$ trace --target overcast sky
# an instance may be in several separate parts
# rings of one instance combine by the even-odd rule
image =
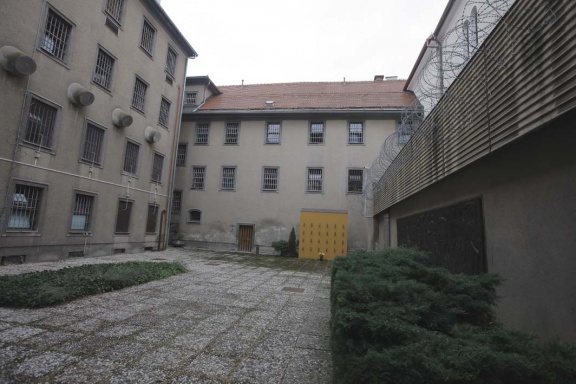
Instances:
[[[214,0],[197,1],[186,0],[161,0],[161,4],[200,56],[189,62],[187,75],[208,75],[218,85],[249,84],[306,81],[341,81],[345,77],[347,81],[372,80],[375,74],[407,78],[426,38],[433,32],[446,5],[448,0]]]

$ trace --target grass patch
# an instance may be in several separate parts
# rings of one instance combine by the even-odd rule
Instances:
[[[165,262],[152,262],[132,261],[130,262],[87,265],[63,268],[58,270],[27,273],[18,275],[0,276],[0,306],[9,307],[39,308],[59,304],[83,297],[103,293],[168,277],[185,272],[185,267],[179,263]]]
[[[527,334],[510,330],[497,322],[493,312],[493,306],[497,297],[495,288],[501,279],[491,274],[472,276],[451,273],[445,269],[427,266],[425,254],[413,250],[395,249],[382,252],[357,252],[345,258],[338,258],[334,261],[331,293],[332,307],[331,337],[335,383],[456,384],[464,383],[487,384],[510,383],[576,383],[576,346],[562,342],[540,343]]]

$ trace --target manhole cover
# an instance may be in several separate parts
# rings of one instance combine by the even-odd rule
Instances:
[[[302,288],[290,287],[284,287],[283,286],[282,291],[298,293],[302,293],[306,290]]]

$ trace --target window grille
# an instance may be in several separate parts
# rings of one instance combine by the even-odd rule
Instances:
[[[271,144],[276,144],[280,143],[280,123],[268,123],[267,126],[267,130],[266,143]]]
[[[81,159],[92,164],[101,164],[101,159],[103,144],[103,140],[105,131],[102,129],[97,127],[92,124],[88,123],[86,127],[86,133],[84,141],[84,146]]]
[[[184,166],[186,165],[187,145],[188,144],[179,143],[178,146],[177,150],[176,165],[179,166]]]
[[[348,172],[348,192],[353,193],[361,193],[363,189],[363,170],[359,169],[349,169]]]
[[[232,167],[223,167],[222,170],[222,178],[221,189],[227,190],[231,190],[235,189],[235,174],[236,168]]]
[[[10,217],[8,225],[8,229],[23,230],[36,230],[38,226],[38,220],[43,189],[42,188],[25,185],[16,184],[12,198],[12,205]]]
[[[353,122],[349,123],[349,128],[348,143],[351,144],[361,144],[364,142],[363,129],[363,123],[361,122]]]
[[[193,167],[192,172],[192,182],[191,189],[198,189],[200,190],[204,189],[205,175],[206,171],[206,167]]]
[[[34,98],[31,98],[28,118],[26,131],[24,139],[27,142],[46,148],[52,148],[52,144],[56,117],[57,113],[57,109]]]
[[[111,17],[119,24],[121,24],[123,10],[123,6],[124,0],[107,0],[106,4],[106,8],[105,10],[107,14]]]
[[[312,123],[310,124],[310,128],[309,143],[312,144],[320,144],[324,143],[324,123],[320,122],[315,122],[317,123]]]
[[[164,98],[162,98],[161,101],[159,116],[159,120],[158,123],[164,127],[168,127],[169,117],[170,106],[171,106],[170,102]]]
[[[197,92],[189,92],[187,93],[186,94],[185,103],[188,105],[196,105],[197,103]]]
[[[182,191],[173,191],[172,204],[171,211],[172,215],[178,215],[181,213],[182,201]]]
[[[146,233],[156,233],[156,227],[158,214],[159,208],[158,210],[158,205],[152,204],[151,203],[148,207],[148,212],[146,224]]]
[[[228,123],[226,124],[225,137],[225,144],[238,144],[239,127],[239,123]]]
[[[93,81],[97,84],[109,90],[111,85],[112,72],[115,60],[109,55],[101,49],[99,49],[98,54],[96,65],[93,76]]]
[[[323,169],[321,168],[309,168],[308,171],[308,176],[307,191],[310,192],[322,192],[323,173]]]
[[[136,78],[133,94],[132,105],[133,107],[142,112],[144,112],[146,94],[147,88],[147,84],[143,81],[138,78]]]
[[[125,234],[129,233],[130,221],[132,205],[131,201],[124,200],[120,200],[118,206],[116,225],[115,229],[115,233],[120,233]]]
[[[135,175],[137,170],[138,155],[139,151],[139,146],[136,144],[131,142],[127,142],[123,170],[128,173]]]
[[[263,184],[263,190],[266,191],[276,191],[278,188],[278,168],[266,167],[265,169],[264,167]]]
[[[162,155],[155,153],[154,155],[152,171],[151,180],[154,182],[161,183],[162,175],[163,162],[164,158]]]
[[[198,123],[196,129],[196,144],[208,144],[209,132],[209,124],[207,123]]]
[[[149,54],[152,55],[153,51],[153,46],[155,34],[155,30],[150,23],[145,20],[144,21],[141,37],[141,42],[140,46]]]
[[[74,208],[72,216],[72,220],[71,224],[70,231],[75,232],[88,232],[90,229],[90,223],[91,215],[93,207],[94,200],[94,196],[81,194],[76,194]]]
[[[63,62],[66,59],[72,27],[73,26],[52,10],[49,10],[46,21],[44,32],[44,36],[41,45],[42,49]]]
[[[200,210],[189,210],[189,222],[194,223],[200,223],[201,221],[202,211]]]
[[[168,47],[165,70],[170,76],[175,77],[175,73],[177,60],[177,54],[175,50],[174,50],[170,47]]]

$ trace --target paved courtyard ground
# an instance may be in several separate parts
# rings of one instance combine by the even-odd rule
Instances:
[[[0,267],[0,275],[61,268],[75,265],[140,260],[156,260],[179,261],[187,267],[187,273],[114,292],[85,298],[55,307],[31,310],[0,308],[0,383],[296,383],[329,383],[331,378],[331,358],[329,349],[330,283],[330,263],[314,261],[173,248],[166,251],[92,258],[76,258],[60,262],[29,264]]]

